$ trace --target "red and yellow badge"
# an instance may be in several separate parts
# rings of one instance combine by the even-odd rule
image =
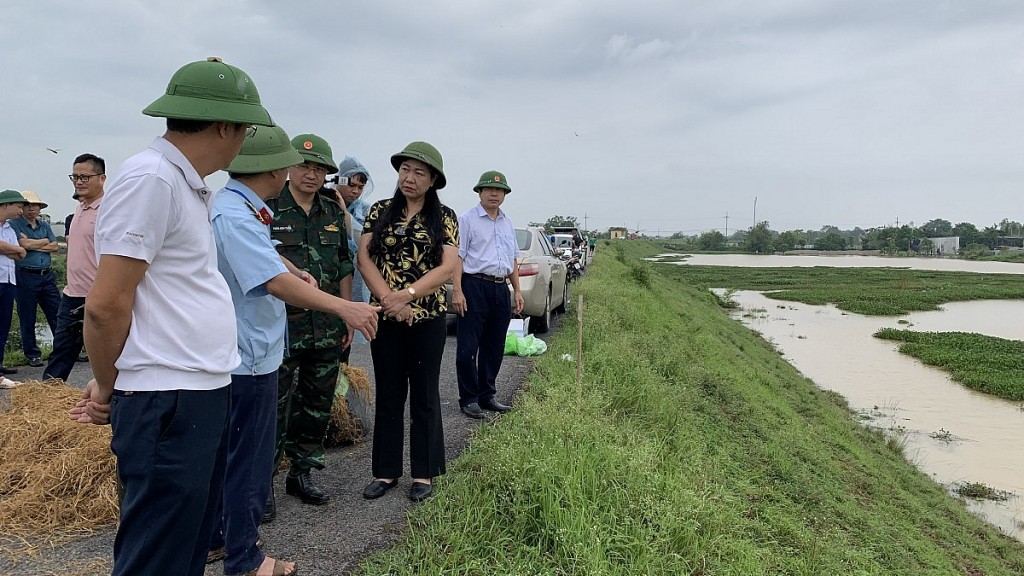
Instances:
[[[313,142],[308,140],[304,141],[302,145],[304,149],[309,150],[313,149]]]
[[[499,175],[495,175],[493,178],[494,181],[499,183],[501,182],[501,178]]]
[[[337,225],[331,224],[324,227],[324,230],[330,232],[339,232],[340,230]]]

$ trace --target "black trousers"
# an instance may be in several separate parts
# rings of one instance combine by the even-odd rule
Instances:
[[[445,473],[445,450],[439,393],[439,376],[446,335],[444,316],[410,325],[380,318],[376,338],[370,342],[375,376],[376,404],[374,423],[372,458],[372,473],[375,478],[398,478],[403,476],[404,427],[405,405],[408,396],[411,424],[409,433],[411,474],[413,478],[431,478]]]
[[[463,274],[462,289],[467,305],[466,314],[458,319],[456,364],[460,406],[493,400],[496,393],[496,379],[503,360],[505,338],[512,312],[507,284],[488,281]]]
[[[57,316],[57,324],[53,336],[53,350],[43,374],[45,378],[58,378],[66,382],[84,346],[83,333],[83,323],[85,298],[62,295]]]
[[[125,488],[114,545],[114,576],[158,576],[163,575],[202,576],[212,534],[217,523],[216,510],[220,501],[225,472],[230,388],[225,387],[208,391],[180,390],[128,393],[115,391],[110,406],[112,433],[111,447],[117,458],[117,474]]]

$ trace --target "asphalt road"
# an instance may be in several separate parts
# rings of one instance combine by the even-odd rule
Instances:
[[[297,563],[303,576],[331,576],[349,573],[363,557],[388,547],[396,541],[407,524],[406,511],[412,504],[407,497],[409,477],[403,478],[399,487],[380,499],[368,501],[361,497],[363,487],[372,479],[370,457],[371,442],[369,436],[357,444],[328,450],[327,469],[315,473],[315,479],[332,495],[331,502],[322,506],[307,505],[284,493],[284,474],[279,474],[274,482],[278,506],[277,520],[260,528],[267,555]],[[0,573],[26,575],[89,574],[109,574],[114,532],[111,527],[89,538],[54,548],[40,547],[34,554],[15,559],[13,564],[0,568]],[[442,363],[440,388],[447,457],[449,462],[458,457],[469,441],[473,430],[484,422],[463,416],[458,408],[458,391],[455,373],[455,336],[448,336]],[[515,405],[515,393],[520,389],[529,369],[529,358],[506,356],[498,378],[498,396],[501,401]],[[366,368],[372,377],[373,371],[368,344],[354,348],[350,361],[352,365]],[[88,364],[79,363],[69,378],[70,384],[81,387],[92,377]],[[41,377],[42,368],[21,367],[16,379],[32,379]],[[223,563],[215,563],[207,567],[206,576],[216,576],[223,573]],[[554,316],[552,330],[557,330],[562,317]],[[408,454],[404,463],[408,474]]]

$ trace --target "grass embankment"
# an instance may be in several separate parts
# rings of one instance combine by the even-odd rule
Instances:
[[[823,267],[801,268],[750,268],[715,266],[663,264],[658,266],[659,272],[690,285],[707,288],[731,288],[743,290],[774,291],[768,295],[775,299],[819,305],[833,303],[842,310],[867,315],[900,315],[915,311],[935,310],[944,302],[995,299],[1024,299],[1024,282],[1021,275],[938,271],[924,271],[893,268],[845,268]]]
[[[666,278],[638,259],[658,251],[652,243],[601,242],[594,265],[575,290],[586,297],[583,388],[576,388],[573,363],[560,360],[563,353],[575,354],[575,321],[569,318],[536,365],[516,409],[493,426],[485,426],[442,482],[435,498],[412,510],[409,528],[398,545],[364,562],[361,574],[608,574],[825,575],[868,574],[1024,574],[1024,546],[967,513],[961,505],[904,459],[896,442],[887,442],[882,433],[857,425],[841,396],[819,390],[783,360],[769,344],[724,314],[710,293]]]
[[[973,333],[954,332],[938,333],[884,328],[875,333],[876,337],[900,342],[899,351],[919,359],[926,364],[940,368],[948,372],[954,380],[972,389],[1012,400],[1024,400],[1024,342],[1009,340]]]

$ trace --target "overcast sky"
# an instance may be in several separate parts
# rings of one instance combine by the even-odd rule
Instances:
[[[518,225],[571,214],[594,230],[619,225],[652,233],[722,231],[750,227],[755,216],[776,230],[869,227],[942,219],[985,226],[1006,218],[1022,220],[1019,191],[1024,187],[1024,3],[1014,0],[951,0],[607,1],[603,0],[303,2],[188,0],[161,3],[106,0],[72,3],[42,1],[7,3],[0,25],[3,71],[0,188],[31,189],[42,195],[55,222],[74,210],[67,175],[76,154],[89,151],[106,158],[111,179],[122,161],[163,133],[163,120],[143,116],[140,110],[162,94],[173,71],[188,62],[216,55],[250,73],[271,116],[291,135],[312,131],[330,141],[337,161],[352,154],[368,165],[376,185],[373,199],[391,196],[396,179],[388,158],[412,140],[426,140],[442,151],[448,183],[441,200],[460,213],[477,202],[472,187],[483,170],[503,170],[513,190],[503,207]],[[218,188],[226,177],[218,173],[207,180]]]

